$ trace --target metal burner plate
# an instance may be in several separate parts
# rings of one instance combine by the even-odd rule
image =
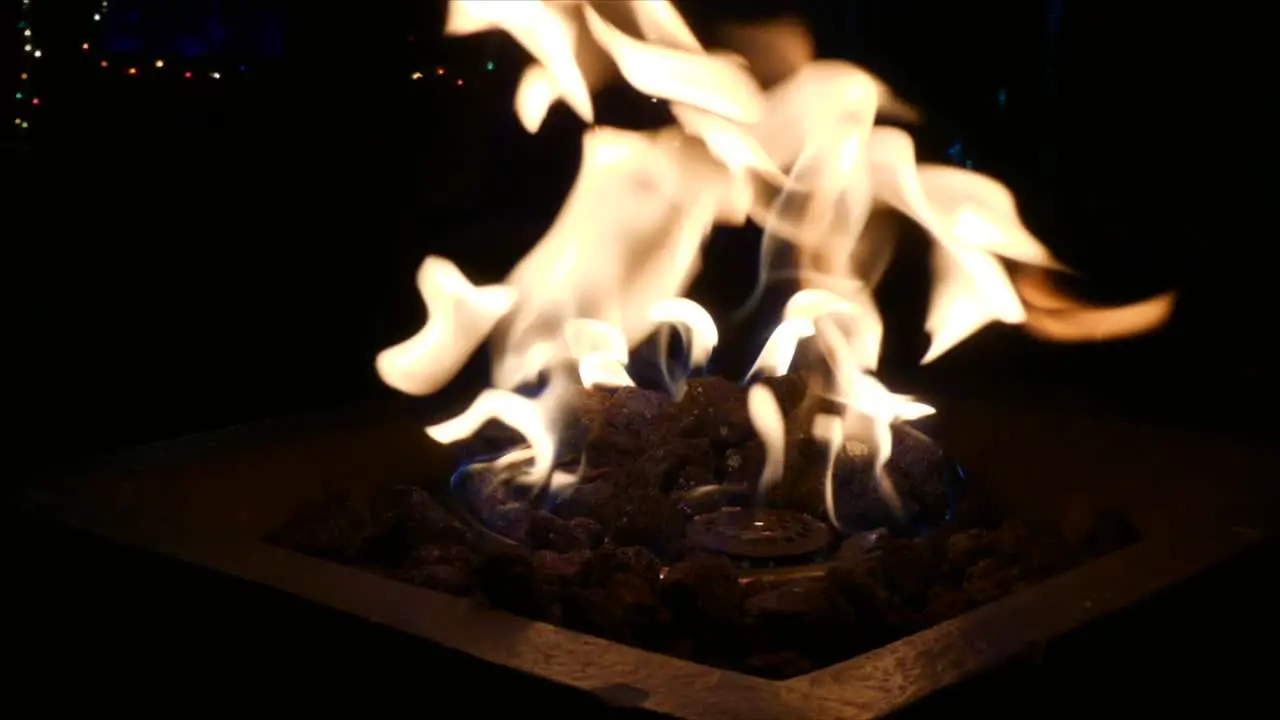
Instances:
[[[690,523],[687,534],[689,540],[703,549],[734,556],[752,558],[781,558],[811,554],[824,548],[831,540],[830,530],[825,524],[803,513],[784,510],[729,507],[695,517]]]

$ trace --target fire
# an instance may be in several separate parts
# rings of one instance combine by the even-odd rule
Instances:
[[[1172,310],[1172,294],[1122,308],[1088,307],[1053,288],[1049,272],[1065,269],[1022,223],[1011,190],[980,172],[918,162],[912,137],[904,130],[876,123],[887,116],[910,117],[913,111],[874,75],[848,62],[815,59],[807,32],[792,22],[732,29],[730,34],[746,56],[705,48],[668,0],[521,2],[451,0],[445,30],[451,36],[503,30],[533,56],[515,91],[514,110],[526,131],[536,134],[553,104],[564,103],[586,123],[578,176],[551,228],[500,284],[475,287],[450,260],[427,257],[417,279],[430,316],[421,332],[380,354],[376,366],[385,383],[408,394],[427,395],[445,385],[486,338],[495,350],[491,384],[460,417],[426,428],[442,444],[462,440],[493,419],[521,432],[528,444],[497,463],[520,468],[517,480],[564,487],[574,480],[555,469],[557,416],[571,387],[634,385],[626,369],[631,349],[658,330],[682,333],[690,367],[705,365],[719,338],[715,323],[705,309],[683,295],[699,269],[702,246],[715,226],[754,223],[762,228],[766,262],[779,242],[796,247],[801,283],[755,364],[750,378],[788,373],[800,342],[816,342],[824,362],[804,369],[812,388],[844,410],[813,417],[811,433],[827,444],[830,460],[850,440],[872,449],[883,494],[894,503],[893,487],[882,471],[891,451],[890,424],[931,414],[934,408],[888,390],[874,377],[883,331],[871,281],[854,271],[855,253],[874,252],[879,239],[865,231],[872,208],[885,205],[911,218],[932,235],[934,283],[925,325],[932,342],[923,362],[935,359],[989,323],[1023,324],[1037,336],[1063,341],[1097,340],[1141,333],[1163,324]],[[609,73],[591,64],[579,46],[585,37],[615,66],[621,79],[643,94],[668,103],[677,123],[654,133],[595,125],[591,92]],[[767,386],[755,383],[748,392],[748,412],[767,452],[760,493],[782,477],[786,432],[779,404]],[[535,399],[515,391],[540,377],[548,381]],[[827,470],[828,509],[834,524],[831,472]]]

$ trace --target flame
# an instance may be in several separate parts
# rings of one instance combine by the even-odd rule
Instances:
[[[752,369],[751,378],[789,373],[800,342],[816,343],[822,362],[802,369],[814,390],[843,410],[814,415],[809,432],[827,448],[826,496],[830,521],[838,526],[831,475],[837,453],[853,442],[868,449],[885,499],[897,502],[884,468],[891,451],[890,425],[934,412],[933,407],[890,391],[875,377],[884,328],[872,294],[877,278],[858,275],[856,257],[887,252],[880,236],[866,229],[875,207],[888,207],[918,222],[933,238],[933,287],[925,324],[932,341],[923,362],[935,359],[990,322],[1022,324],[1039,337],[1065,341],[1109,339],[1146,332],[1168,319],[1172,293],[1122,308],[1090,307],[1053,288],[1049,272],[1066,270],[1021,221],[1012,191],[994,179],[970,170],[918,162],[912,137],[905,130],[876,124],[883,117],[914,121],[917,113],[876,76],[848,62],[815,59],[810,35],[794,20],[729,28],[724,35],[734,52],[706,49],[670,1],[634,0],[627,3],[451,0],[444,32],[450,36],[501,30],[533,56],[515,91],[514,110],[526,132],[537,133],[554,104],[563,103],[587,124],[577,178],[549,230],[500,284],[476,287],[447,259],[428,257],[417,279],[430,316],[420,333],[380,354],[375,365],[384,381],[405,393],[430,394],[448,382],[487,337],[494,351],[491,384],[462,415],[426,429],[440,443],[456,442],[496,419],[523,434],[528,445],[485,467],[520,468],[519,480],[568,488],[576,478],[556,469],[556,425],[572,386],[632,386],[627,366],[631,349],[658,330],[680,331],[691,367],[706,364],[719,338],[715,322],[704,308],[683,295],[699,268],[703,243],[716,225],[758,224],[763,230],[764,258],[778,242],[795,246],[801,287],[790,300]],[[608,74],[590,58],[611,60],[622,80],[641,93],[668,103],[676,124],[651,133],[594,125],[591,91]],[[767,452],[759,486],[761,497],[783,477],[787,420],[771,390],[757,383],[748,390],[748,415]],[[536,399],[515,393],[515,388],[541,378],[551,378]]]
[[[1014,285],[1027,307],[1026,329],[1036,337],[1061,342],[1093,342],[1133,336],[1142,333],[1145,329],[1161,325],[1167,321],[1175,305],[1176,293],[1168,292],[1124,306],[1104,307],[1081,302],[1054,288],[1049,274],[1034,266],[1017,269],[1013,275]]]
[[[418,271],[417,286],[431,315],[423,329],[411,338],[379,354],[376,364],[380,376],[388,385],[407,394],[424,395],[432,393],[447,384],[503,317],[511,310],[516,300],[516,291],[505,285],[475,287],[451,261],[437,256],[428,256]]]
[[[749,417],[758,435],[762,438],[765,449],[765,459],[758,487],[759,500],[763,502],[769,489],[782,480],[785,462],[785,418],[774,393],[767,385],[755,384],[750,387],[747,397]]]

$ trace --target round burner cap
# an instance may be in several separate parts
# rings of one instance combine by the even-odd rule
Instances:
[[[734,556],[750,558],[779,558],[811,554],[822,549],[830,542],[831,534],[825,523],[799,512],[764,508],[743,508],[730,507],[695,517],[690,523],[687,534],[689,540],[703,549]]]

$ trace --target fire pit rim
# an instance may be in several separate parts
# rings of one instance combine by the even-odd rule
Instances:
[[[133,507],[134,512],[87,507],[82,497],[66,504],[30,501],[25,509],[30,514],[247,581],[271,587],[524,673],[603,697],[607,701],[634,705],[687,718],[822,717],[839,718],[878,717],[1034,646],[1174,584],[1245,549],[1267,536],[1263,533],[1219,526],[1189,529],[1177,534],[1147,532],[1139,543],[876,650],[796,678],[774,681],[693,663],[478,606],[474,601],[414,586],[343,565],[302,555],[244,536],[242,529],[196,528],[181,518]],[[131,463],[165,468],[177,456],[196,461],[225,443],[183,442],[183,446],[155,455],[150,448]],[[87,496],[119,464],[109,464],[62,490]],[[262,445],[262,432],[236,433],[236,444]],[[608,691],[617,687],[638,691],[630,702]]]
[[[186,532],[165,522],[140,523],[81,517],[67,524],[140,549],[220,572],[225,576],[274,588],[514,670],[611,700],[613,687],[634,690],[633,706],[698,720],[794,717],[851,719],[880,717],[1085,624],[1172,585],[1255,544],[1262,536],[1235,528],[1148,539],[888,645],[799,677],[776,681],[724,670],[640,649],[482,606],[472,599],[453,596],[270,545],[262,541]]]

